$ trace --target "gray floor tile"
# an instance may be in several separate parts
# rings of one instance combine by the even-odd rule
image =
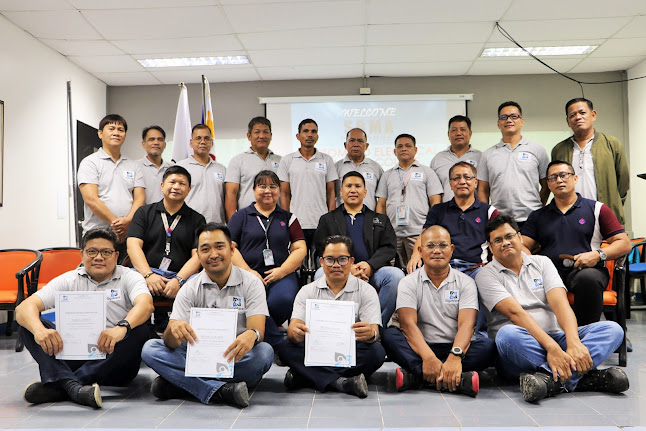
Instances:
[[[345,428],[343,429],[352,428],[374,428],[379,429],[383,426],[381,418],[376,416],[359,418],[352,416],[345,416],[341,417],[311,417],[309,423],[308,428]]]
[[[240,418],[308,418],[312,409],[311,404],[294,404],[275,399],[273,403],[269,404],[259,404],[253,401],[250,405],[241,412]],[[277,405],[276,400],[279,404]]]
[[[433,415],[429,412],[425,416],[421,415],[397,416],[399,417],[383,415],[385,426],[389,428],[423,428],[430,427],[434,429],[437,427],[458,427],[460,423],[454,415],[447,416],[440,416],[439,414]]]
[[[547,426],[611,426],[616,424],[610,419],[601,415],[588,415],[572,414],[568,415],[538,414],[532,414],[531,417],[538,423],[541,428]]]
[[[302,430],[306,428],[308,419],[306,418],[264,418],[260,419],[252,418],[240,418],[235,421],[232,428],[235,429],[274,429],[278,430],[293,429],[298,429]]]
[[[512,426],[518,427],[523,426],[535,427],[539,424],[530,417],[524,414],[508,414],[506,411],[504,415],[493,415],[490,410],[489,414],[475,413],[471,415],[458,415],[458,419],[463,427],[492,427],[496,428]]]

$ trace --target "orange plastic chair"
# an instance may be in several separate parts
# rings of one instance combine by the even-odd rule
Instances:
[[[81,262],[80,248],[70,247],[57,247],[55,248],[48,248],[39,250],[43,256],[38,278],[37,289],[39,290],[56,277],[64,273],[72,270],[78,267]]]
[[[13,325],[15,309],[30,293],[35,290],[42,259],[42,255],[39,251],[24,249],[9,249],[5,250],[0,250],[0,310],[7,310],[6,336],[11,336],[13,332]],[[24,344],[18,336],[15,349],[17,352],[22,351]]]

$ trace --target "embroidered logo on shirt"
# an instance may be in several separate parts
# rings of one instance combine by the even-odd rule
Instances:
[[[318,172],[319,171],[325,172],[326,170],[326,163],[318,162],[315,164],[315,168]]]
[[[475,220],[476,223],[481,223],[481,219],[480,217],[476,217]]]
[[[543,289],[543,282],[542,278],[538,277],[540,278],[533,278],[534,286],[532,290],[539,290]]]
[[[129,179],[134,179],[134,172],[132,171],[124,171],[124,179],[131,180]]]
[[[238,308],[242,307],[242,298],[238,297],[232,297],[232,308]]]
[[[277,162],[272,162],[272,164],[273,168],[277,168],[279,167],[279,163]]]
[[[518,155],[518,160],[521,161],[529,161],[531,158],[531,154],[526,152],[520,152]]]
[[[111,290],[107,291],[106,290],[107,298],[110,302],[112,300],[117,300],[121,299],[121,294],[120,289],[109,289]]]
[[[286,226],[286,223],[283,221],[281,221],[280,224],[282,227]]]
[[[215,179],[221,181],[225,180],[224,179],[224,177],[222,173],[218,172],[216,172],[215,175]]]
[[[423,172],[414,172],[411,177],[412,180],[422,181],[424,177],[424,176]]]
[[[465,161],[475,167],[477,167],[477,162],[473,160],[467,160]]]
[[[372,181],[375,179],[374,176],[374,174],[370,172],[364,172],[363,174],[365,178],[365,180]]]
[[[578,222],[582,225],[586,223],[586,220],[584,218],[580,218]]]
[[[459,291],[457,290],[449,290],[445,292],[445,303],[457,303],[459,300]]]

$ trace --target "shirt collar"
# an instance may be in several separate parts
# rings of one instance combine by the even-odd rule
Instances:
[[[345,207],[345,206],[343,203],[341,206],[343,214],[345,215],[349,215],[349,213]],[[366,207],[365,204],[364,204],[361,209],[357,214],[357,215],[362,214],[366,213],[365,212]]]
[[[315,152],[313,156],[308,160],[305,159],[305,158],[298,149],[294,152],[295,156],[303,159],[307,161],[312,160],[319,158],[322,158],[321,153],[318,149],[315,148]]]
[[[155,205],[155,210],[158,212],[165,212],[169,214],[165,207],[162,199],[158,202],[151,205]],[[185,202],[183,204],[177,212],[176,214],[180,214],[185,215],[187,212],[187,206]]]
[[[248,150],[245,151],[245,153],[250,154],[254,154],[258,155],[258,153],[254,151],[250,146],[248,149]],[[274,154],[272,150],[270,149],[268,149],[268,153],[267,157],[272,156]]]
[[[503,265],[493,257],[491,262],[490,263],[492,266],[494,268],[499,272],[507,271],[511,272],[512,271]],[[521,252],[522,258],[523,263],[522,264],[523,267],[527,267],[533,264],[531,257],[523,252]]]
[[[479,209],[482,203],[476,196],[475,200],[472,205],[463,212],[466,212],[472,209]],[[454,196],[449,202],[448,200],[448,205],[451,207],[457,208],[461,210],[461,209],[457,204]]]
[[[105,280],[98,284],[87,272],[85,267],[81,264],[76,268],[77,274],[90,280],[96,284],[100,285],[107,282],[117,280],[121,278],[121,265],[116,265],[111,277]]]
[[[412,167],[418,167],[420,166],[417,160],[415,159],[411,165],[410,165],[408,169],[410,169]],[[404,170],[398,163],[396,167],[396,169]]]
[[[234,287],[240,285],[242,282],[242,278],[241,269],[233,265],[232,264],[232,269],[229,277],[225,285],[221,290],[222,291],[229,287]],[[211,280],[209,276],[203,268],[199,276],[200,277],[199,281],[201,286],[209,286],[217,288],[218,284]]]
[[[449,266],[449,272],[447,276],[441,283],[437,288],[438,291],[448,284],[454,282],[456,277],[454,272],[455,270]],[[417,270],[420,272],[420,280],[422,284],[428,283],[432,287],[434,286],[432,282],[428,276],[423,265],[422,267]]]
[[[100,158],[103,159],[109,159],[113,160],[111,156],[101,147],[97,152]],[[120,157],[117,162],[123,160],[127,160],[127,157],[122,153],[121,152]]]
[[[339,295],[345,292],[353,292],[358,290],[358,280],[354,275],[350,274],[345,286],[339,293]],[[325,275],[316,280],[316,287],[322,289],[327,289],[331,291],[327,285]]]
[[[524,136],[521,136],[521,139],[517,145],[514,149],[519,147],[521,145],[528,145],[529,143]],[[496,143],[496,147],[499,148],[503,147],[506,145],[510,147],[511,148],[510,144],[504,142],[501,137],[501,139],[497,145]]]

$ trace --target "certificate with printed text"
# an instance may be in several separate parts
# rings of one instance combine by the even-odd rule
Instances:
[[[227,363],[224,353],[236,338],[237,330],[238,311],[234,309],[202,308],[191,308],[189,323],[199,340],[193,344],[188,343],[186,361],[185,376],[192,377],[232,378],[234,374],[234,362]]]
[[[56,293],[55,302],[55,319],[56,328],[63,341],[63,348],[55,358],[66,360],[92,360],[105,359],[106,355],[99,351],[97,344],[100,335],[106,328],[106,308],[107,300],[105,291],[90,292],[86,291],[74,291],[66,292],[62,291]]]
[[[356,366],[356,342],[355,333],[351,327],[355,322],[355,303],[351,301],[343,301],[306,299],[306,325],[309,331],[305,335],[305,366],[323,366],[346,367]]]

